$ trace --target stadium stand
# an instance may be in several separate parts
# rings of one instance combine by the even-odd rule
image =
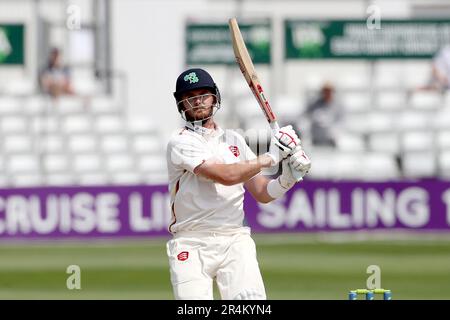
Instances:
[[[134,184],[165,180],[165,159],[161,157],[164,147],[151,121],[124,116],[123,108],[119,108],[113,98],[100,94],[87,99],[83,96],[64,96],[54,102],[42,95],[20,96],[6,95],[1,97],[0,102],[1,157],[1,168],[0,185],[4,187],[9,186],[122,184]]]
[[[101,183],[118,184],[165,182],[165,161],[161,156],[165,148],[161,141],[161,133],[156,130],[151,119],[127,117],[116,99],[102,93],[91,96],[64,96],[55,101],[41,95],[17,95],[3,94],[0,98],[0,118],[2,171],[0,182],[1,186],[54,185],[89,185]],[[448,126],[450,122],[450,94],[437,92],[415,92],[392,83],[388,86],[367,88],[369,82],[366,78],[352,81],[348,75],[338,89],[340,101],[344,107],[344,121],[334,149],[318,149],[310,144],[308,119],[303,119],[307,97],[311,96],[311,92],[304,92],[297,95],[284,94],[273,98],[273,107],[281,121],[298,123],[305,147],[310,151],[314,166],[309,179],[359,179],[364,180],[448,176],[450,137]],[[233,100],[240,111],[238,115],[244,130],[253,129],[265,129],[266,125],[253,98],[247,96],[242,99]],[[242,97],[241,86],[236,85],[235,97]],[[375,84],[379,81],[382,73],[378,72],[375,77]],[[407,75],[411,64],[399,74]],[[260,136],[259,141],[264,143],[268,138]],[[313,90],[311,85],[304,90]],[[229,93],[224,97],[231,99]],[[411,83],[404,84],[410,87]]]
[[[427,91],[418,91],[416,86],[427,81],[429,66],[426,62],[410,62],[390,64],[384,62],[377,64],[373,80],[354,74],[354,79],[360,79],[352,81],[350,76],[342,77],[337,91],[344,110],[344,120],[337,138],[336,148],[317,148],[310,141],[309,122],[302,107],[307,103],[306,98],[319,89],[322,78],[313,73],[301,75],[309,80],[303,88],[304,92],[297,95],[285,95],[272,98],[272,105],[278,117],[287,123],[295,122],[300,132],[305,147],[311,155],[313,165],[309,179],[379,180],[408,179],[442,177],[448,177],[448,163],[450,148],[450,96],[449,92]],[[246,130],[253,128],[263,129],[265,124],[258,112],[258,105],[249,98],[241,103],[242,111],[241,115]],[[413,70],[421,70],[421,78],[406,80],[412,76]],[[263,137],[262,143],[268,143]]]

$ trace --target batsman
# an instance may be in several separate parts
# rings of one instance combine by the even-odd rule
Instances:
[[[291,126],[285,126],[273,132],[268,152],[259,156],[255,155],[245,142],[244,138],[235,131],[222,129],[214,120],[214,115],[221,107],[221,98],[219,89],[209,73],[203,69],[195,68],[182,72],[177,79],[174,95],[179,113],[185,122],[184,127],[177,130],[170,140],[167,147],[167,162],[169,177],[170,202],[172,215],[169,231],[174,237],[167,242],[167,253],[169,260],[171,282],[175,298],[195,300],[204,299],[213,299],[213,284],[215,280],[222,299],[231,300],[266,299],[265,287],[258,264],[255,244],[251,236],[250,228],[243,225],[244,217],[243,203],[245,188],[257,202],[267,203],[281,197],[310,170],[311,162],[302,148],[300,140]],[[270,179],[260,173],[263,168],[278,166],[281,161],[282,173],[275,179]]]

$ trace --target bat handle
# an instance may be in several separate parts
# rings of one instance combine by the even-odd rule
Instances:
[[[273,134],[276,134],[280,128],[277,121],[275,119],[273,122],[272,120],[269,124],[271,128]]]
[[[302,174],[298,171],[293,168],[292,167],[290,163],[289,162],[289,167],[294,178],[297,182],[301,180],[302,180]],[[270,126],[273,133],[274,134],[276,134],[280,128],[277,121],[275,120],[271,122],[270,121]],[[295,152],[295,148],[293,151]]]
[[[302,173],[299,171],[294,169],[291,165],[291,163],[289,163],[289,167],[291,171],[291,173],[295,180],[298,182],[302,180]]]

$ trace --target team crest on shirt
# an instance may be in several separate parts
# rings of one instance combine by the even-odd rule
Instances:
[[[184,261],[188,259],[189,257],[189,252],[185,251],[182,252],[177,255],[178,260],[180,261]]]
[[[233,145],[231,146],[229,146],[230,151],[232,152],[235,157],[239,157],[240,153],[239,148],[237,146]]]

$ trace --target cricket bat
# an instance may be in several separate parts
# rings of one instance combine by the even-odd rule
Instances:
[[[236,61],[246,81],[254,95],[270,126],[273,132],[277,132],[280,128],[275,115],[273,112],[268,100],[265,95],[260,81],[258,77],[252,61],[247,49],[238,25],[236,18],[231,18],[229,21],[229,26],[231,34],[233,48]],[[292,174],[297,181],[301,180],[300,172],[291,168]]]
[[[247,83],[252,91],[272,130],[275,131],[279,129],[278,123],[270,105],[265,95],[252,61],[247,49],[238,25],[236,18],[229,19],[229,24],[231,35],[233,48],[236,61]]]

